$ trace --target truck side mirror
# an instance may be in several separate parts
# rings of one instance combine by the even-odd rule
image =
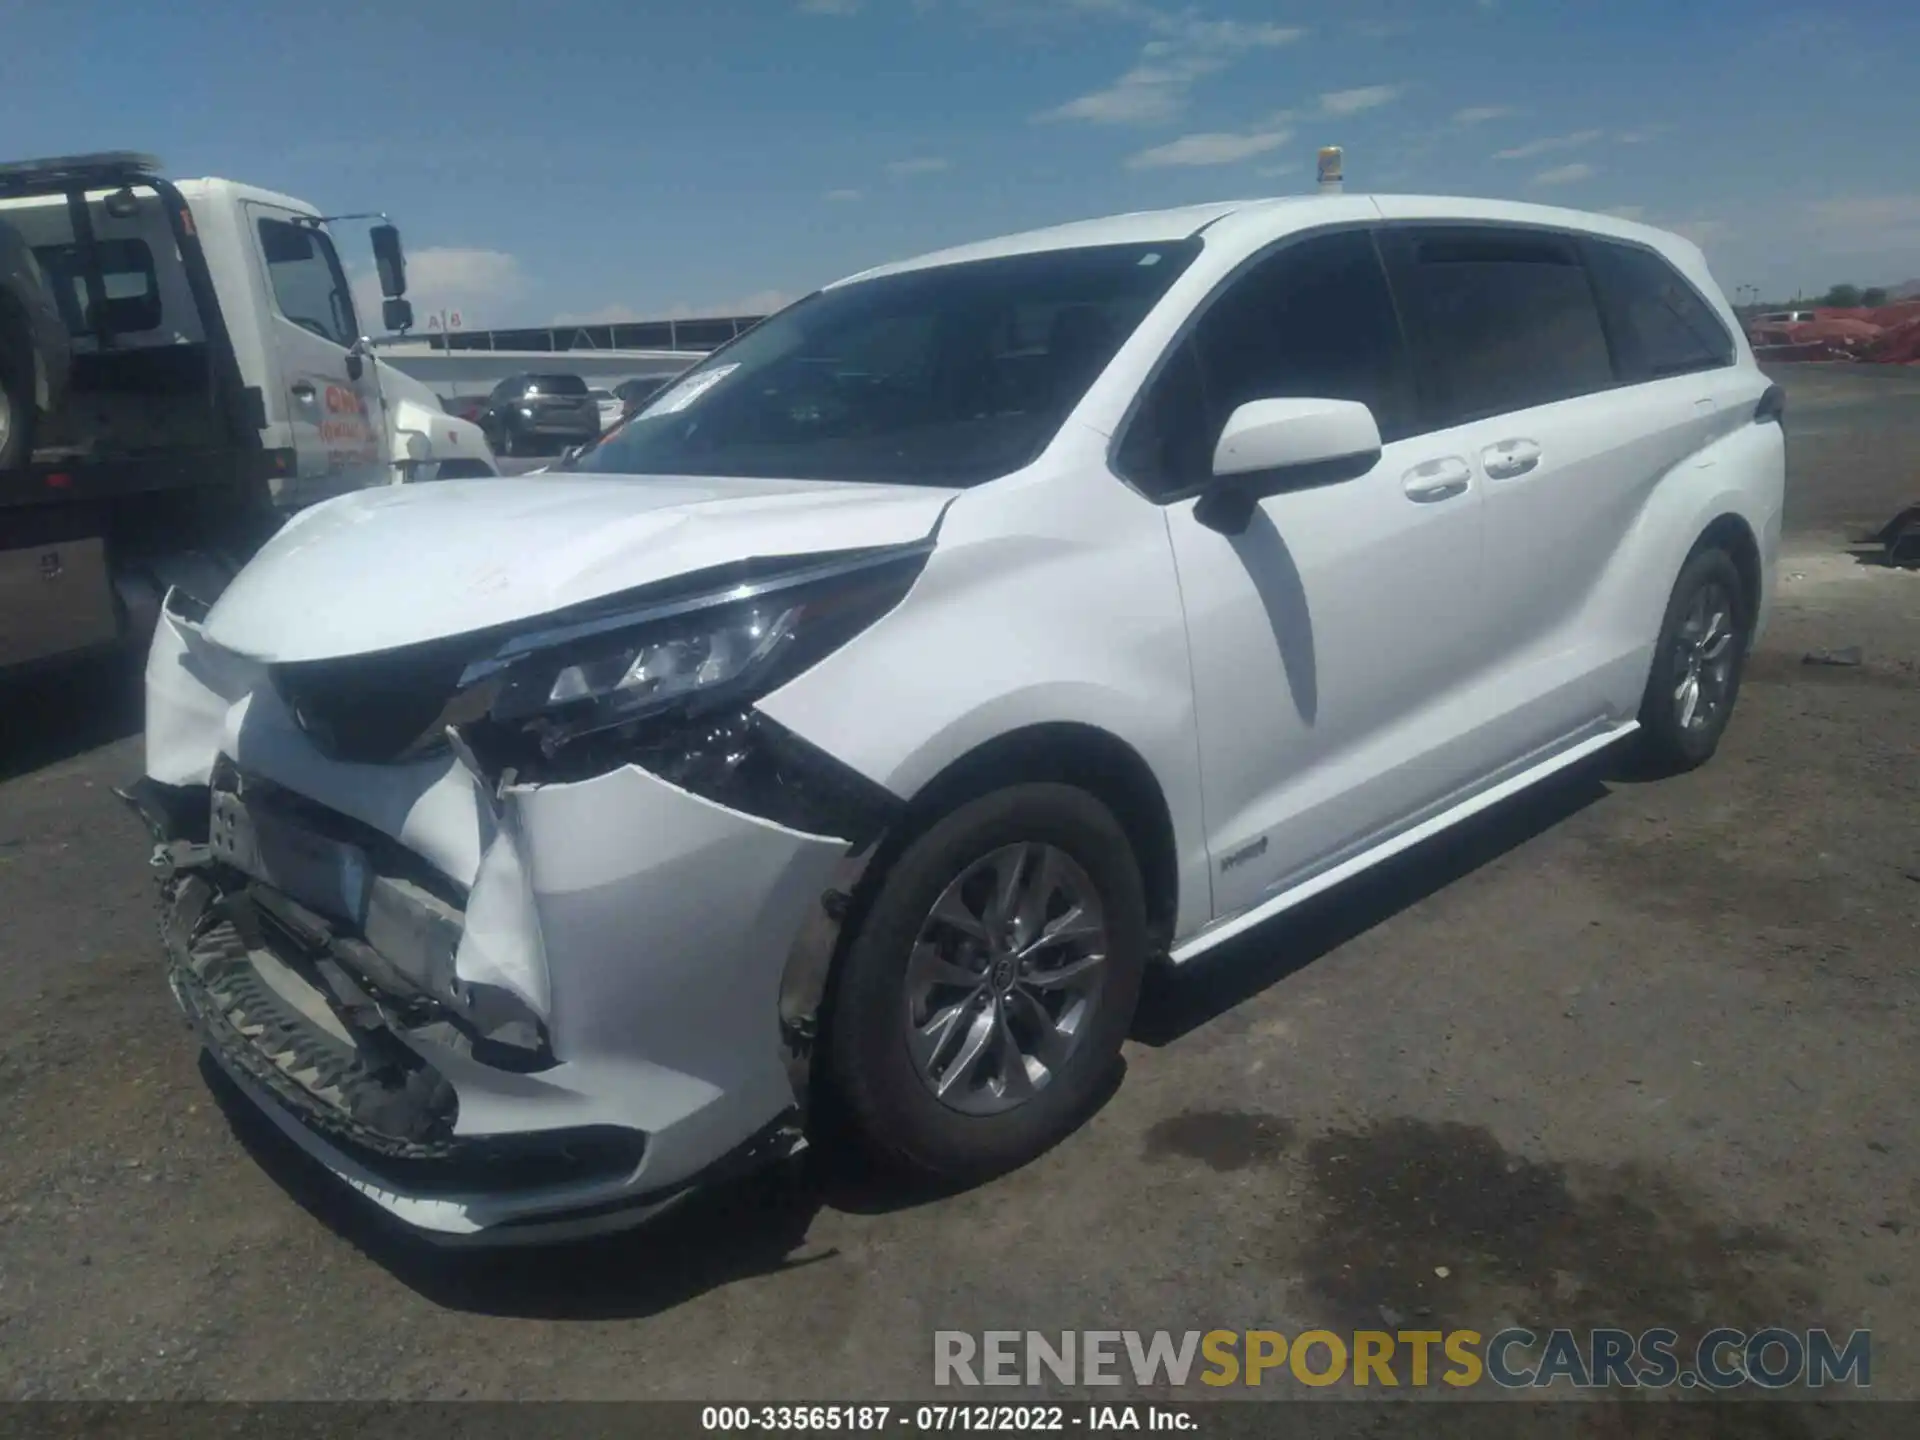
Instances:
[[[389,298],[384,300],[382,308],[382,320],[386,331],[395,334],[404,333],[414,325],[414,315],[410,302],[403,298]]]
[[[382,294],[390,300],[404,296],[407,286],[404,254],[399,231],[390,224],[383,223],[370,228],[370,238],[375,257]]]

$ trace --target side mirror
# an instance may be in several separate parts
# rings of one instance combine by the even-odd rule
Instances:
[[[1214,452],[1212,479],[1197,504],[1194,517],[1209,528],[1230,536],[1244,533],[1258,500],[1272,495],[1351,480],[1371,471],[1381,458],[1382,443],[1377,423],[1368,406],[1360,402],[1310,398],[1255,400],[1239,406],[1229,417]]]
[[[391,334],[404,333],[414,325],[414,315],[410,302],[402,298],[388,298],[383,301],[382,310],[382,322],[385,329]]]
[[[392,299],[404,296],[407,286],[404,254],[399,231],[390,224],[383,223],[371,227],[369,234],[375,257],[381,290],[384,297]]]

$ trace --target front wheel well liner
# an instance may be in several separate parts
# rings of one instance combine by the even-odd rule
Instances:
[[[1686,560],[1708,549],[1719,549],[1728,554],[1740,576],[1751,627],[1762,593],[1763,582],[1760,549],[1751,527],[1743,517],[1727,511],[1707,525],[1689,552]]]
[[[1178,906],[1178,865],[1172,817],[1158,779],[1137,750],[1108,731],[1081,723],[1061,722],[1031,726],[996,737],[949,764],[909,799],[904,814],[886,838],[871,874],[883,875],[893,855],[915,836],[956,807],[997,789],[1024,783],[1061,783],[1087,791],[1112,811],[1131,842],[1142,873],[1150,932],[1157,947],[1170,942]]]

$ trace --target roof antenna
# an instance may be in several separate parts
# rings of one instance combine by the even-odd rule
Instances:
[[[1341,193],[1343,189],[1343,149],[1337,146],[1325,146],[1318,151],[1318,191],[1323,194]]]

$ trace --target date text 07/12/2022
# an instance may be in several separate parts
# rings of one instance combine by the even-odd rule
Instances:
[[[848,1404],[704,1406],[700,1428],[709,1433],[904,1433],[1122,1431],[1193,1432],[1200,1422],[1191,1409],[1139,1403],[1064,1406],[1053,1405],[942,1404],[911,1405]]]

